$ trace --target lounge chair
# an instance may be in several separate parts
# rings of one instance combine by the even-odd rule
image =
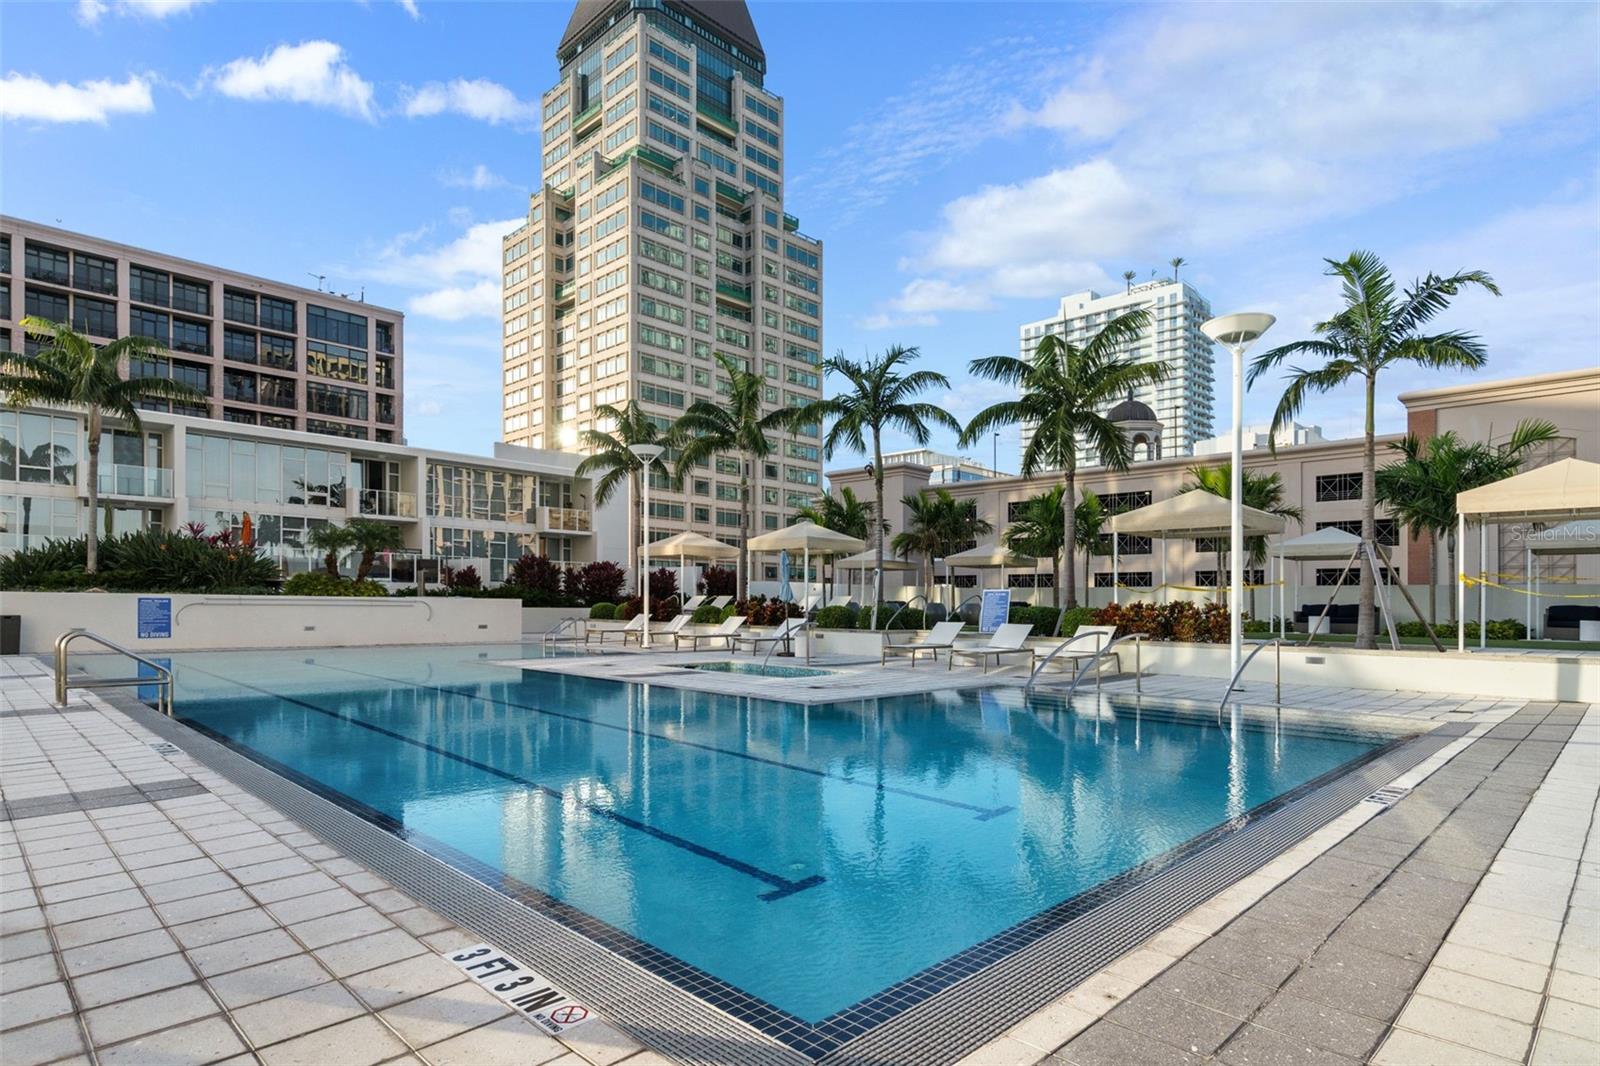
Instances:
[[[702,606],[710,605],[719,609],[724,609],[733,602],[734,597],[729,595],[715,597],[706,604],[702,604]]]
[[[733,640],[735,651],[746,645],[750,646],[752,655],[764,644],[771,644],[781,642],[787,646],[791,646],[795,635],[808,624],[806,618],[788,618],[771,634],[759,634],[751,633],[736,637]]]
[[[936,663],[939,650],[948,651],[952,649],[956,638],[965,626],[961,621],[937,623],[923,641],[897,645],[886,642],[881,649],[880,664],[884,664],[890,655],[909,655],[914,669],[919,654],[930,653]]]
[[[642,613],[629,620],[622,628],[598,628],[590,627],[585,634],[585,644],[592,643],[596,638],[601,645],[605,644],[609,636],[617,636],[625,645],[633,640],[637,640],[642,634],[645,619]]]
[[[820,594],[813,594],[805,598],[800,607],[802,616],[807,616],[814,610],[820,606],[822,601]]]
[[[828,607],[848,607],[852,602],[852,597],[848,594],[834,596],[827,604]]]
[[[651,640],[663,639],[668,636],[676,636],[691,620],[693,616],[686,614],[678,614],[668,621],[657,626],[653,626],[650,632]],[[639,640],[642,642],[642,630]]]
[[[721,641],[724,647],[732,650],[732,642],[736,633],[746,622],[745,616],[734,615],[723,620],[715,630],[708,632],[703,631],[689,632],[678,631],[673,633],[674,650],[682,650],[686,644],[693,651],[701,650],[701,642],[712,642]]]
[[[986,674],[991,656],[998,665],[1006,655],[1024,655],[1032,657],[1033,651],[1024,645],[1033,628],[1029,624],[1009,623],[1000,626],[992,636],[988,644],[964,647],[952,646],[947,657],[947,670],[953,666],[958,656],[980,662]]]
[[[1084,625],[1078,627],[1070,639],[1047,649],[1035,648],[1035,663],[1041,662],[1058,649],[1073,645],[1072,650],[1063,652],[1056,656],[1056,661],[1065,661],[1076,671],[1080,662],[1092,658],[1116,637],[1116,626],[1104,626]],[[1120,651],[1110,654],[1117,666],[1117,672],[1121,673]],[[1089,638],[1100,636],[1098,641]]]
[[[692,615],[696,609],[704,604],[706,600],[705,595],[697,595],[684,602],[680,609],[680,614]]]

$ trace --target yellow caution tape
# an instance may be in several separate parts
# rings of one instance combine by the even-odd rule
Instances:
[[[1480,586],[1496,588],[1512,593],[1527,596],[1537,596],[1543,599],[1562,599],[1579,600],[1600,599],[1600,594],[1558,594],[1550,592],[1542,592],[1536,593],[1528,588],[1505,584],[1497,581],[1471,576],[1463,573],[1459,575],[1460,583],[1469,588]]]

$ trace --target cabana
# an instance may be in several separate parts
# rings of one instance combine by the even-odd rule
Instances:
[[[1037,558],[1015,552],[998,543],[992,543],[945,556],[944,560],[947,577],[953,568],[985,569],[1000,569],[1001,588],[1006,588],[1006,569],[1035,569],[1038,562]]]
[[[1113,541],[1112,602],[1119,602],[1118,579],[1120,560],[1117,543],[1117,534],[1145,534],[1157,539],[1229,536],[1231,528],[1231,500],[1199,490],[1181,493],[1151,505],[1111,516],[1107,523]],[[1243,534],[1246,538],[1281,534],[1286,528],[1286,518],[1245,505],[1242,509]],[[1168,585],[1167,554],[1163,544],[1161,581],[1163,586]]]
[[[1541,577],[1539,564],[1543,555],[1567,555],[1600,554],[1600,519],[1571,522],[1529,535],[1526,540],[1530,560],[1528,570],[1530,590],[1526,625],[1530,636],[1535,635],[1535,623],[1539,636],[1544,636],[1546,628],[1545,619],[1541,609]]]
[[[747,542],[751,552],[802,552],[804,556],[804,568],[802,572],[809,594],[810,574],[809,564],[812,554],[821,557],[848,555],[861,551],[866,545],[863,540],[815,524],[809,521],[801,521],[788,527],[753,537]]]
[[[698,562],[737,558],[739,554],[739,548],[693,532],[684,532],[650,544],[647,549],[647,557],[651,555],[668,557],[677,556],[679,561],[678,579],[680,603],[686,594],[688,587],[684,580],[686,559],[693,558]]]
[[[1513,522],[1565,522],[1600,520],[1600,464],[1569,458],[1457,494],[1458,529],[1457,542],[1461,564],[1465,562],[1466,530],[1469,520],[1479,526],[1479,648],[1486,648],[1487,576],[1487,526]],[[1464,564],[1458,567],[1458,613],[1457,651],[1465,652],[1466,596],[1468,581]]]
[[[1361,543],[1361,538],[1337,527],[1328,527],[1309,534],[1282,541],[1277,545],[1276,554],[1278,559],[1280,638],[1287,639],[1287,619],[1292,610],[1298,609],[1299,564],[1306,561],[1348,561],[1354,557]],[[1297,569],[1293,597],[1289,596],[1285,565],[1287,561],[1296,561]]]
[[[863,574],[869,571],[875,571],[877,567],[876,547],[870,547],[866,550],[844,558],[836,558],[833,563],[836,572],[840,569],[853,570]],[[883,570],[901,572],[919,570],[919,564],[893,555],[886,550],[883,561]],[[872,606],[877,607],[875,601]]]

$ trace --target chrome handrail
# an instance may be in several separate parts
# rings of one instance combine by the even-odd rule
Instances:
[[[917,594],[900,606],[891,616],[881,631],[887,633],[892,627],[894,620],[914,603],[921,600],[926,608],[928,602],[926,596],[922,594]],[[874,605],[873,623],[876,628],[877,609]]]
[[[55,642],[55,694],[57,706],[67,706],[69,690],[74,688],[89,689],[152,684],[165,691],[163,696],[158,690],[158,711],[172,718],[174,681],[172,670],[86,629],[74,628],[63,633]],[[68,653],[71,642],[81,638],[88,639],[110,650],[128,657],[156,671],[156,677],[111,678],[71,681],[68,676]]]
[[[800,620],[801,624],[791,628],[781,637],[775,636],[771,641],[771,646],[761,662],[761,670],[765,670],[772,655],[781,644],[792,643],[796,635],[809,629],[813,623],[810,618]],[[806,661],[808,665],[811,661],[811,648],[809,639],[806,645]],[[784,623],[780,623],[780,629],[790,621],[796,619],[786,619]]]
[[[563,619],[554,627],[541,633],[541,648],[549,648],[559,641],[560,634],[569,626],[576,628],[577,624],[582,620],[576,616],[572,616]]]
[[[1281,705],[1281,653],[1282,641],[1278,638],[1273,638],[1267,641],[1255,643],[1255,647],[1242,660],[1239,666],[1234,672],[1218,706],[1219,713],[1226,705],[1228,698],[1238,684],[1245,670],[1257,655],[1268,646],[1277,647],[1275,674],[1275,701]]]
[[[1030,690],[1039,674],[1055,657],[1059,653],[1077,640],[1093,637],[1103,641],[1106,635],[1102,632],[1078,633],[1050,651],[1034,668],[1024,688],[1025,693]]]
[[[1135,679],[1136,691],[1142,692],[1142,658],[1140,653],[1142,642],[1148,638],[1146,634],[1130,633],[1115,638],[1097,651],[1087,664],[1077,673],[1064,698],[1069,702],[1078,685],[1088,670],[1094,667],[1117,645],[1126,640],[1135,641],[1136,662]],[[1096,670],[1097,694],[1102,686],[1101,672]]]

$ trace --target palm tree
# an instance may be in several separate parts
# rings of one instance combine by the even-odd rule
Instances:
[[[1063,470],[1065,490],[1062,503],[1067,515],[1067,607],[1077,607],[1075,561],[1076,476],[1080,441],[1096,450],[1103,466],[1124,471],[1132,461],[1132,447],[1119,428],[1103,413],[1135,387],[1164,381],[1169,369],[1164,362],[1140,362],[1120,357],[1121,348],[1138,338],[1149,323],[1149,312],[1134,309],[1110,321],[1081,349],[1055,334],[1043,336],[1030,360],[1005,355],[976,359],[969,366],[975,376],[1018,386],[1019,398],[997,403],[978,413],[962,434],[961,445],[968,446],[998,427],[1027,422],[1037,427],[1022,457],[1021,476],[1028,477],[1046,468]]]
[[[1125,281],[1126,291],[1131,293],[1132,282],[1136,277],[1136,271],[1132,270],[1128,270],[1123,273],[1123,280]]]
[[[1182,256],[1177,257],[1173,257],[1169,262],[1173,272],[1172,278],[1175,283],[1178,280],[1180,268],[1187,262]]]
[[[899,431],[920,445],[928,444],[933,424],[960,433],[960,422],[936,404],[915,401],[915,397],[932,388],[950,389],[950,381],[941,373],[925,370],[906,371],[906,366],[921,356],[918,348],[895,345],[877,357],[860,363],[846,358],[842,352],[824,362],[826,372],[844,377],[848,390],[790,411],[785,418],[790,425],[818,424],[831,419],[824,442],[824,453],[829,459],[842,446],[857,452],[865,452],[870,434],[875,497],[872,514],[881,517],[885,514],[882,436],[885,429]],[[875,535],[876,572],[875,603],[882,603],[885,530],[880,522]]]
[[[158,345],[149,338],[129,336],[99,346],[66,325],[30,315],[20,322],[26,334],[45,343],[35,355],[0,351],[0,393],[7,394],[12,405],[40,404],[82,408],[86,411],[88,520],[86,524],[86,573],[97,573],[98,558],[99,462],[103,425],[108,418],[122,422],[134,433],[143,433],[138,404],[158,400],[205,405],[207,396],[189,385],[164,377],[122,377],[121,365],[125,359],[129,366],[161,361]]]
[[[812,503],[798,509],[791,518],[791,522],[810,521],[819,526],[863,540],[868,538],[874,512],[873,505],[869,502],[858,499],[851,488],[846,485],[838,496],[823,494]]]
[[[1284,485],[1279,473],[1259,474],[1244,470],[1243,475],[1243,502],[1245,506],[1299,522],[1303,520],[1303,511],[1297,506],[1284,502]],[[1202,491],[1224,499],[1231,499],[1232,483],[1231,460],[1219,464],[1191,466],[1186,473],[1194,480],[1180,488],[1179,492]],[[1267,537],[1259,535],[1245,538],[1246,560],[1250,567],[1263,567],[1267,561]],[[1222,577],[1223,565],[1226,554],[1222,549],[1221,538],[1217,538],[1217,584],[1219,600],[1224,587]],[[1250,614],[1254,616],[1254,588],[1250,592]]]
[[[576,477],[590,477],[599,474],[593,485],[593,505],[597,509],[607,503],[620,488],[627,487],[630,492],[627,566],[633,567],[638,557],[643,502],[640,480],[646,465],[630,450],[632,445],[661,443],[661,433],[655,422],[632,400],[620,408],[609,404],[596,407],[594,413],[597,425],[610,423],[611,430],[591,429],[579,433],[579,443],[588,454],[575,469]]]
[[[793,407],[764,412],[763,379],[719,352],[716,361],[730,380],[730,393],[718,401],[696,400],[675,423],[666,441],[680,449],[675,472],[679,481],[692,466],[722,453],[737,456],[740,468],[740,547],[742,564],[739,573],[738,599],[747,599],[749,576],[750,466],[763,460],[775,450],[769,434],[795,424]]]
[[[360,552],[360,559],[355,577],[358,582],[366,579],[370,573],[377,553],[397,550],[404,547],[404,538],[398,526],[370,518],[351,518],[344,527],[349,539],[349,549]]]
[[[976,499],[957,500],[948,489],[939,488],[903,498],[902,502],[908,510],[908,519],[905,530],[892,537],[891,546],[895,554],[906,557],[915,552],[922,554],[927,568],[924,572],[924,586],[931,586],[933,560],[971,546],[981,537],[993,532],[993,525],[979,514]]]
[[[1459,330],[1426,335],[1422,329],[1466,286],[1478,286],[1497,296],[1499,289],[1485,271],[1464,271],[1447,277],[1431,274],[1400,291],[1383,261],[1371,252],[1355,251],[1345,260],[1326,260],[1329,274],[1342,280],[1344,307],[1330,319],[1313,326],[1317,338],[1293,342],[1261,354],[1252,361],[1246,381],[1251,386],[1268,371],[1294,355],[1320,359],[1323,365],[1304,369],[1291,366],[1287,384],[1275,410],[1270,433],[1275,440],[1278,429],[1293,420],[1310,394],[1327,392],[1358,380],[1365,386],[1365,414],[1362,483],[1362,538],[1370,543],[1376,539],[1375,442],[1376,385],[1380,371],[1395,364],[1412,363],[1435,370],[1480,369],[1487,361],[1486,349],[1477,335]],[[1362,570],[1356,644],[1357,648],[1376,647],[1375,589],[1369,567]]]
[[[1049,557],[1052,563],[1054,605],[1060,607],[1061,554],[1065,544],[1066,529],[1065,514],[1062,502],[1065,488],[1058,485],[1023,502],[1003,534],[1003,538],[1008,548],[1018,552],[1040,558]]]
[[[1412,434],[1387,446],[1401,459],[1375,471],[1376,500],[1385,505],[1409,528],[1412,539],[1429,536],[1435,571],[1429,575],[1429,621],[1437,621],[1437,561],[1441,544],[1445,546],[1446,573],[1455,574],[1456,494],[1498,481],[1517,473],[1527,450],[1558,437],[1557,427],[1547,420],[1527,420],[1519,422],[1505,443],[1498,445],[1480,442],[1465,444],[1453,430],[1424,441]],[[1455,597],[1448,597],[1451,620],[1455,620]]]
[[[1076,545],[1084,554],[1084,579],[1086,589],[1091,584],[1090,575],[1093,557],[1098,553],[1103,528],[1110,515],[1097,494],[1087,489],[1081,493],[1081,498],[1074,509],[1074,526]]]
[[[329,522],[312,528],[307,532],[305,539],[306,546],[316,551],[324,553],[323,564],[327,576],[336,579],[340,577],[338,565],[340,554],[351,548],[354,542],[352,535],[347,527]]]

